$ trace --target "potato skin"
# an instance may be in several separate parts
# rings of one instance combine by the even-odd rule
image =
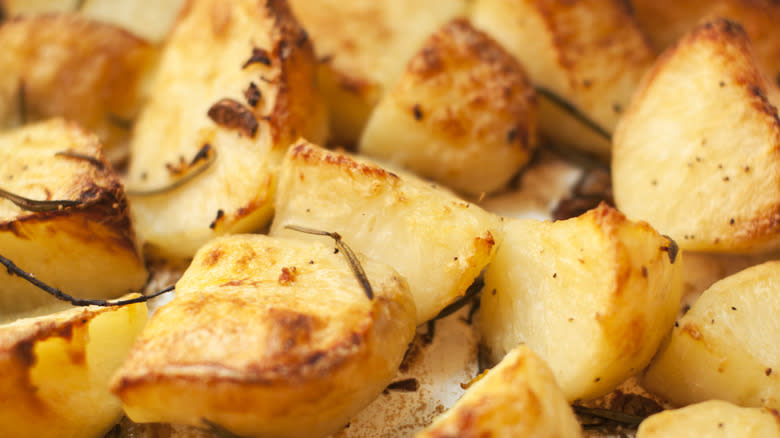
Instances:
[[[107,391],[110,375],[120,366],[136,335],[140,333],[147,319],[146,304],[140,303],[122,307],[96,307],[76,308],[45,316],[17,320],[0,326],[0,366],[3,370],[0,386],[0,428],[4,435],[22,438],[101,438],[121,416],[121,404]]]
[[[368,123],[360,142],[360,152],[410,169],[420,175],[437,181],[460,192],[475,195],[500,189],[528,160],[536,141],[535,92],[523,69],[512,56],[487,35],[477,30],[465,19],[456,19],[447,23],[425,41],[409,62],[399,81],[379,104]]]
[[[780,301],[776,293],[780,278],[780,261],[770,261],[743,270],[717,282],[704,292],[685,315],[677,322],[669,338],[661,347],[644,374],[642,382],[647,389],[678,405],[695,403],[713,399],[720,399],[743,406],[780,408],[780,351],[778,344],[775,318],[780,310]]]
[[[525,345],[520,345],[504,357],[500,363],[479,377],[453,407],[415,437],[420,438],[471,437],[518,437],[522,436],[545,437],[581,437],[580,426],[547,365]]]
[[[591,399],[607,393],[647,365],[664,337],[672,326],[678,310],[682,291],[681,276],[683,261],[673,242],[659,234],[646,223],[629,221],[617,210],[603,204],[578,217],[564,221],[504,220],[505,240],[486,271],[480,309],[480,332],[494,363],[518,344],[525,343],[548,363],[568,400]]]
[[[302,140],[290,149],[281,169],[275,216],[270,235],[303,238],[302,234],[284,227],[290,224],[338,232],[356,250],[392,266],[408,280],[417,307],[417,323],[421,324],[436,316],[441,310],[464,293],[492,258],[503,236],[499,218],[437,186],[407,173],[389,170],[369,161],[345,153],[330,151]],[[309,236],[318,240],[322,237]]]
[[[780,174],[776,169],[780,158],[780,121],[774,102],[780,102],[780,94],[775,86],[764,79],[757,65],[747,36],[740,25],[724,19],[717,19],[700,25],[664,54],[648,74],[615,133],[612,165],[615,202],[630,217],[645,220],[662,232],[671,236],[686,250],[736,253],[759,252],[779,247],[780,239]]]
[[[176,286],[176,299],[157,311],[111,385],[132,421],[161,422],[205,427],[204,418],[240,436],[324,436],[344,426],[351,416],[377,396],[392,379],[414,334],[414,306],[405,280],[389,267],[360,257],[376,297],[369,301],[342,254],[334,253],[333,245],[304,241],[275,239],[260,235],[235,235],[216,239],[202,248]]]
[[[114,297],[143,287],[147,274],[130,218],[128,203],[120,180],[105,158],[99,140],[75,124],[61,119],[50,119],[0,134],[0,177],[3,181],[2,188],[10,192],[31,199],[76,201],[78,205],[47,212],[33,212],[25,210],[4,199],[0,199],[0,246],[3,255],[42,280],[81,298],[103,298]],[[0,276],[3,286],[0,290],[0,315],[28,310],[40,305],[55,302],[53,298],[21,279],[2,272]]]

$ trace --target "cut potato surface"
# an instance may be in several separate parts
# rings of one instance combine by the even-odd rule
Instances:
[[[780,242],[780,120],[773,102],[779,102],[777,88],[764,80],[753,57],[747,36],[738,24],[720,19],[699,26],[663,55],[636,95],[629,110],[615,133],[612,167],[615,199],[618,207],[630,217],[647,221],[661,232],[670,235],[683,249],[723,252],[747,252],[776,248]]]
[[[146,322],[148,313],[145,304],[139,303],[120,307],[96,307],[76,308],[41,317],[22,319],[0,326],[0,367],[4,371],[0,380],[0,428],[4,436],[20,438],[101,438],[121,416],[120,401],[109,393],[108,384],[111,376],[125,358],[134,340]]]
[[[147,274],[130,220],[127,201],[121,183],[104,156],[97,138],[84,132],[76,125],[58,118],[0,133],[0,189],[33,200],[63,201],[72,204],[46,211],[29,211],[0,196],[0,254],[43,281],[79,298],[112,298],[143,287]],[[0,315],[28,310],[54,302],[54,298],[23,280],[1,270],[0,278]]]
[[[408,64],[399,81],[378,105],[371,117],[360,141],[360,152],[405,167],[463,193],[475,195],[496,190],[504,186],[528,160],[535,143],[536,113],[534,89],[522,68],[513,57],[487,35],[475,29],[464,19],[457,19],[446,24],[427,40]]]
[[[0,79],[0,128],[8,128],[57,116],[73,120],[99,136],[111,161],[126,158],[130,130],[144,100],[145,84],[157,58],[157,50],[147,42],[117,27],[72,14],[54,14],[10,19],[0,26],[0,64],[4,68]]]
[[[589,399],[605,394],[647,365],[662,339],[672,327],[680,303],[682,262],[673,241],[660,235],[645,223],[630,222],[617,211],[603,204],[579,217],[564,221],[505,220],[505,240],[486,272],[480,310],[480,329],[492,360],[496,362],[520,343],[525,343],[549,365],[568,400]]]
[[[408,0],[379,1],[373,0],[289,0],[294,12],[311,36],[319,59],[323,60],[320,78],[332,118],[333,141],[340,145],[350,145],[356,142],[371,111],[383,93],[397,81],[407,62],[427,38],[451,18],[465,14],[469,0],[453,0],[431,3]]]
[[[497,365],[478,378],[456,404],[430,426],[415,436],[419,438],[437,438],[462,436],[519,437],[581,437],[580,426],[547,365],[526,346],[521,345],[513,350]]]
[[[284,228],[292,225],[339,233],[352,248],[372,258],[392,266],[407,279],[417,307],[417,324],[422,323],[434,317],[446,306],[463,294],[490,261],[502,236],[500,219],[432,184],[425,182],[411,175],[388,171],[379,166],[343,153],[329,151],[307,142],[301,142],[290,149],[282,167],[276,206],[276,215],[269,234],[298,238],[323,239]]]
[[[242,0],[238,1],[196,0],[188,7],[175,28],[163,53],[160,69],[148,104],[141,115],[134,131],[128,186],[135,192],[150,191],[155,194],[132,196],[134,217],[140,234],[152,254],[187,259],[203,244],[216,235],[257,230],[271,219],[277,167],[289,144],[301,135],[316,141],[324,140],[327,127],[326,115],[315,88],[315,64],[310,43],[283,1]],[[200,174],[192,175],[204,166],[204,159],[213,159],[213,164]],[[189,177],[184,184],[170,190],[158,190]]]
[[[731,438],[752,437],[771,438],[780,437],[780,417],[776,411],[756,408],[744,408],[722,401],[713,400],[692,405],[679,409],[662,412],[649,417],[641,423],[636,435],[637,438],[670,438],[690,436],[721,438]]]
[[[404,279],[388,266],[357,256],[375,295],[369,299],[344,255],[334,250],[333,244],[271,238],[261,235],[238,235],[218,238],[201,248],[176,287],[176,298],[156,312],[125,363],[113,380],[112,389],[121,398],[126,414],[136,422],[162,422],[207,427],[211,423],[240,436],[309,437],[324,436],[344,426],[351,417],[378,395],[392,379],[414,334],[414,303]]]
[[[715,399],[725,400],[743,406],[767,406],[774,409],[780,408],[780,345],[778,341],[777,316],[780,312],[780,297],[777,293],[780,282],[780,262],[772,261],[743,270],[716,283],[706,290],[685,315],[677,322],[669,340],[663,345],[644,375],[643,384],[647,389],[664,397],[673,403],[680,405]]]
[[[492,36],[517,58],[526,69],[533,83],[570,105],[593,123],[598,131],[608,135],[613,132],[619,118],[627,107],[632,95],[645,71],[651,66],[654,56],[637,25],[626,2],[618,0],[592,0],[575,2],[559,0],[476,0],[471,13],[474,24]],[[580,148],[603,157],[609,157],[609,141],[592,142],[593,136],[572,136],[561,124],[571,125],[570,114],[549,108],[552,102],[540,105],[539,129],[541,134],[556,142]]]

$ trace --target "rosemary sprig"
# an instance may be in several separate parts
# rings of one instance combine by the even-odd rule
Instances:
[[[82,204],[82,201],[72,200],[35,200],[24,197],[0,188],[0,198],[3,198],[13,203],[23,210],[35,212],[45,212],[58,211],[68,207],[76,206]]]
[[[639,416],[633,415],[618,411],[598,408],[591,408],[578,405],[572,405],[574,412],[579,415],[586,415],[622,426],[633,428],[636,428],[646,418]],[[591,426],[601,427],[606,426],[609,424],[602,423]]]
[[[95,157],[70,150],[63,151],[55,152],[55,156],[68,158],[87,161],[97,168],[103,170],[105,167],[104,163]]]
[[[536,87],[535,90],[538,94],[545,97],[568,113],[573,117],[586,126],[594,132],[608,141],[611,141],[611,134],[608,132],[580,110],[567,101],[550,90],[543,87]]]
[[[350,247],[344,243],[341,235],[335,232],[330,232],[294,225],[286,225],[285,228],[303,233],[331,237],[335,242],[337,247],[346,257],[350,267],[369,300],[373,300],[374,295],[372,287],[357,257]]]
[[[15,275],[58,299],[69,303],[75,306],[88,306],[92,305],[104,307],[116,306],[120,306],[148,301],[162,294],[173,291],[176,286],[170,286],[153,294],[124,300],[83,299],[74,297],[36,278],[34,274],[27,272],[19,267],[12,261],[4,256],[0,255],[0,264],[6,268],[9,275]]]

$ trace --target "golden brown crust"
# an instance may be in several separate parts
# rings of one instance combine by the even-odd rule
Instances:
[[[459,18],[449,22],[427,40],[422,50],[409,61],[406,74],[393,92],[401,106],[407,106],[419,122],[426,123],[449,138],[461,142],[466,138],[474,138],[484,142],[504,142],[523,149],[529,149],[535,144],[535,95],[533,87],[524,70],[517,60],[486,34],[474,28],[467,19]],[[456,93],[457,98],[431,108],[425,106],[426,96],[414,96],[416,100],[410,101],[413,96],[406,90],[420,88],[424,92],[436,94]],[[494,116],[486,119],[472,117],[484,111]],[[459,75],[452,72],[471,67],[469,75]],[[508,120],[516,120],[514,126],[505,131]]]
[[[4,183],[5,188],[21,196],[28,196],[37,199],[37,195],[28,194],[29,190],[34,188],[22,183],[29,175],[36,175],[46,171],[52,160],[63,160],[71,164],[71,170],[54,184],[43,188],[47,195],[46,199],[77,201],[77,205],[48,212],[30,212],[17,208],[15,213],[0,220],[0,232],[9,231],[20,237],[25,237],[25,228],[50,221],[56,218],[66,218],[76,214],[83,221],[101,224],[112,233],[111,241],[121,248],[133,251],[140,262],[142,256],[136,250],[135,233],[130,221],[128,201],[118,176],[106,159],[97,138],[83,131],[74,123],[56,120],[40,124],[38,129],[45,129],[48,124],[56,136],[62,128],[62,135],[71,136],[63,145],[62,155],[52,157],[42,156],[37,160],[20,162],[15,148],[32,148],[42,146],[29,138],[21,131],[11,135],[11,147],[0,149],[0,154],[5,164],[0,171],[0,177],[13,183]],[[90,230],[75,224],[67,229],[85,242],[94,240]]]
[[[397,187],[401,179],[397,175],[378,166],[372,165],[357,161],[348,155],[331,153],[308,142],[302,142],[292,147],[289,156],[291,160],[299,161],[311,165],[327,164],[343,170],[349,173],[378,179],[389,184],[390,187]],[[300,178],[304,178],[301,173]]]
[[[129,128],[143,101],[143,83],[156,59],[157,49],[125,30],[76,15],[63,13],[11,18],[0,27],[0,41],[4,49],[0,57],[4,66],[4,78],[0,83],[0,97],[7,109],[0,111],[0,126],[9,126],[59,116],[74,120],[97,134],[109,149],[126,142],[129,136]]]

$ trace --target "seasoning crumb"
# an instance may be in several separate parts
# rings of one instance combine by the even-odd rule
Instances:
[[[412,109],[413,114],[414,118],[418,121],[422,120],[423,116],[423,113],[420,104],[415,104]]]
[[[772,373],[772,368],[766,368],[765,373],[766,376],[770,376]]]

